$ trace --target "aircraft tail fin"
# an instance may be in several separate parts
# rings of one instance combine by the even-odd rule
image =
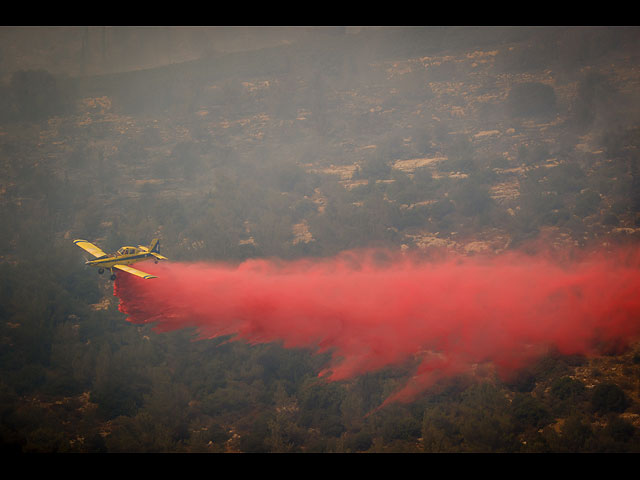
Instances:
[[[151,244],[149,246],[149,251],[156,259],[161,260],[168,260],[168,258],[160,254],[159,241],[157,238],[152,240]]]
[[[151,252],[160,253],[159,244],[160,243],[158,238],[156,238],[152,240],[150,245],[149,246],[149,251]]]

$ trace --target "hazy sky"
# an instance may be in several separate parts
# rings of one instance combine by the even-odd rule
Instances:
[[[15,70],[44,68],[52,73],[73,75],[110,73],[140,68],[148,68],[170,63],[176,63],[194,59],[217,52],[229,52],[256,49],[292,42],[318,33],[323,28],[313,27],[161,27],[104,27],[100,26],[86,27],[0,27],[0,72],[4,78]]]

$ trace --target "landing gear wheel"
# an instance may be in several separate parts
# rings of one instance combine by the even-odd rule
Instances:
[[[104,268],[99,268],[98,271],[99,274],[103,274],[104,272]]]
[[[115,280],[116,279],[116,275],[115,274],[111,274],[110,278],[111,280]]]

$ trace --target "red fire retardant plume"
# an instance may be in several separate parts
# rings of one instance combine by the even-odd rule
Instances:
[[[625,348],[640,338],[640,250],[627,247],[598,251],[535,253],[511,252],[487,256],[466,256],[450,253],[425,258],[407,254],[382,252],[348,252],[329,259],[308,259],[295,261],[249,260],[237,265],[221,263],[143,263],[140,267],[160,278],[147,281],[121,272],[113,290],[120,299],[120,309],[134,324],[153,323],[160,332],[195,327],[203,339],[229,335],[250,343],[280,342],[286,347],[307,348],[315,352],[329,352],[331,361],[320,375],[330,380],[342,380],[386,367],[418,362],[410,381],[386,401],[409,401],[441,379],[466,372],[480,364],[491,364],[499,375],[508,375],[552,349],[562,354],[598,354],[604,348]]]

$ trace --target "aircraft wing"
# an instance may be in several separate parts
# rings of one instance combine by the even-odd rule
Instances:
[[[146,273],[126,265],[114,265],[113,267],[131,274],[138,276],[142,278],[147,279],[157,278],[156,276],[149,274]]]
[[[99,258],[107,256],[108,255],[98,247],[91,243],[85,240],[77,239],[72,242],[86,251]]]

